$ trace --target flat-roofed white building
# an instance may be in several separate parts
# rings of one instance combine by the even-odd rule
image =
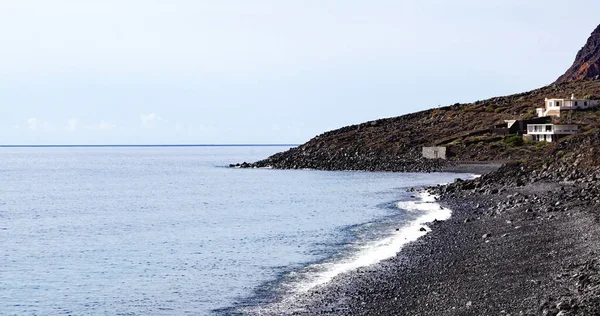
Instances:
[[[561,125],[555,124],[529,124],[527,127],[527,134],[523,136],[526,139],[537,141],[555,142],[562,137],[576,133],[580,130],[578,125],[570,124]]]
[[[536,108],[537,117],[552,116],[560,117],[561,111],[570,110],[581,110],[596,106],[598,105],[598,101],[594,100],[581,99],[577,99],[573,94],[570,99],[545,99],[545,108]]]

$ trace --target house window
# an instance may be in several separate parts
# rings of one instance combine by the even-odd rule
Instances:
[[[560,101],[556,101],[556,106],[558,107],[562,106],[561,105]]]
[[[576,106],[578,106],[578,101],[575,101],[574,104]]]
[[[552,126],[551,125],[547,125],[545,129],[546,132],[551,132],[552,130]]]
[[[584,101],[584,106],[587,106],[588,102],[586,101]]]

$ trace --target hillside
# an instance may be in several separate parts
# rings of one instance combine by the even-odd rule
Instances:
[[[253,164],[243,164],[242,167],[270,167],[284,169],[361,170],[404,171],[430,171],[438,169],[448,162],[425,160],[421,158],[421,150],[423,146],[439,145],[448,147],[450,161],[488,161],[528,159],[540,153],[550,150],[557,144],[539,142],[535,143],[514,144],[509,141],[509,137],[491,133],[490,128],[507,120],[535,118],[535,108],[544,106],[544,98],[568,98],[573,94],[580,98],[595,99],[600,98],[600,81],[591,70],[579,76],[574,76],[571,68],[554,84],[527,92],[468,103],[450,105],[396,117],[376,120],[345,127],[318,135],[303,145],[275,155]],[[582,64],[591,65],[586,69],[593,69],[600,58],[600,25],[579,53],[573,67],[578,68]],[[559,122],[576,123],[582,126],[585,131],[596,129],[600,120],[600,113],[595,109],[574,112],[560,118]]]
[[[471,132],[487,129],[504,120],[530,118],[535,116],[535,108],[543,106],[545,97],[568,98],[573,92],[577,95],[595,98],[600,95],[600,80],[588,80],[563,83],[509,96],[499,97],[467,104],[457,104],[386,119],[382,119],[345,127],[318,135],[303,145],[272,156],[253,165],[259,167],[271,166],[275,168],[290,169],[310,168],[328,170],[371,170],[410,171],[413,165],[423,165],[419,160],[422,146],[438,144],[449,145],[454,161],[479,161],[517,159],[524,159],[552,144],[538,143],[519,146],[509,146],[504,138],[486,133],[474,136],[467,136]],[[574,114],[570,121],[585,123],[591,129],[596,126],[599,114],[592,110]],[[450,143],[443,142],[451,139]]]

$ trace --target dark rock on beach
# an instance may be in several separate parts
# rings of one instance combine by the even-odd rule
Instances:
[[[293,148],[286,152],[277,154],[267,159],[250,164],[246,163],[231,165],[229,167],[252,168],[298,169],[335,170],[385,171],[400,172],[427,172],[440,171],[455,165],[455,163],[440,159],[424,159],[415,154],[409,156],[399,157],[395,156],[363,155],[359,153],[349,153],[331,154],[328,152],[319,152],[308,154],[296,154],[296,152],[304,150],[303,146],[297,148]]]
[[[447,221],[437,223],[431,232],[417,241],[406,246],[396,257],[357,271],[341,275],[325,286],[311,290],[287,310],[290,314],[375,315],[600,315],[600,230],[597,198],[600,194],[600,184],[548,181],[530,173],[521,164],[512,164],[475,180],[455,182],[449,185],[429,188],[429,192],[440,195],[440,203],[453,210],[453,216]]]

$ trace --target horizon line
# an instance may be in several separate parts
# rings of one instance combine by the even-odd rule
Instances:
[[[294,146],[299,146],[299,144],[11,144],[0,144],[0,148],[74,148],[97,147],[271,147]]]

